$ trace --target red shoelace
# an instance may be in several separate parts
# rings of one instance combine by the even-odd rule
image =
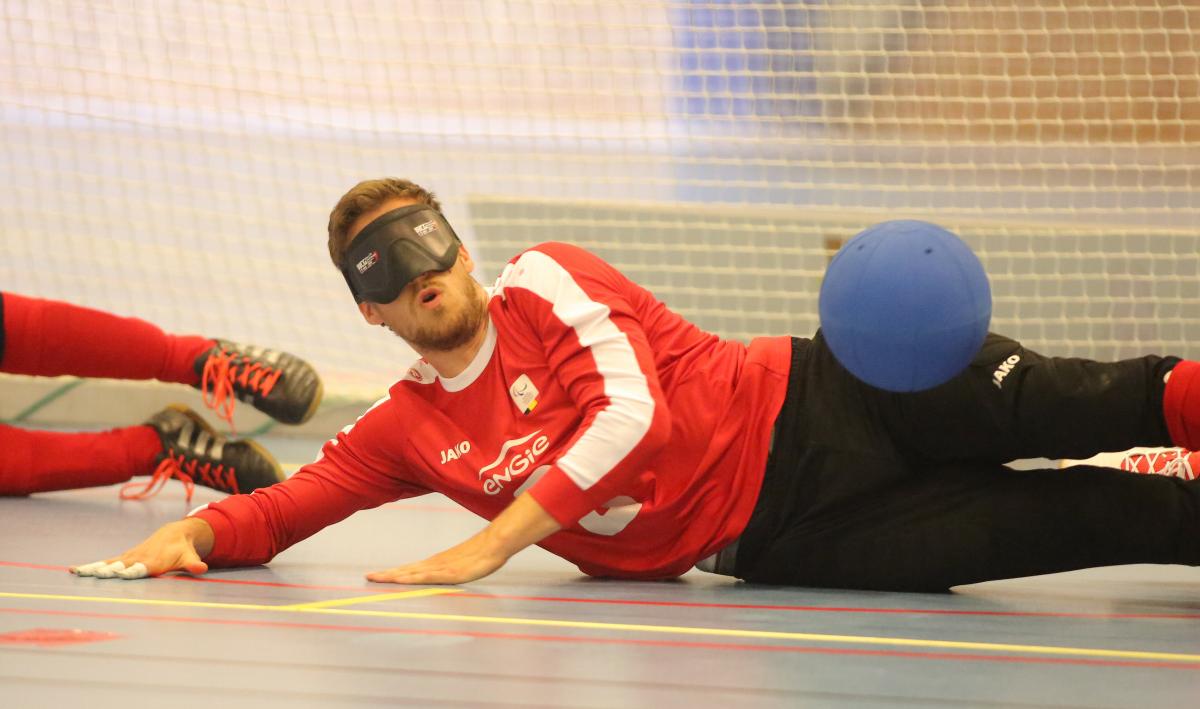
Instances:
[[[147,481],[135,480],[123,485],[119,494],[121,499],[127,500],[148,498],[158,494],[170,479],[178,479],[185,485],[187,503],[191,501],[196,483],[233,494],[239,494],[234,468],[209,463],[199,464],[197,460],[186,461],[183,455],[174,456],[169,453],[159,464]]]
[[[232,432],[236,433],[233,421],[233,415],[236,403],[235,391],[239,388],[260,394],[264,397],[268,396],[279,379],[283,371],[226,351],[222,350],[206,360],[201,377],[201,390],[204,402],[220,418],[228,423]]]

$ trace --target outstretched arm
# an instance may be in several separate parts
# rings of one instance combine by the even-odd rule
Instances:
[[[214,536],[211,526],[201,518],[190,517],[163,526],[137,546],[116,557],[71,568],[71,572],[77,575],[104,578],[136,579],[160,575],[174,571],[184,571],[191,574],[202,574],[208,570],[208,565],[202,560],[212,549]]]
[[[451,584],[466,583],[486,576],[497,570],[512,556],[521,550],[560,530],[561,526],[532,496],[524,494],[519,496],[482,531],[454,547],[419,562],[370,573],[365,576],[369,581],[408,584]]]
[[[376,443],[396,439],[395,413],[378,404],[354,425],[324,446],[320,459],[301,468],[286,481],[242,495],[234,495],[196,510],[188,519],[166,525],[141,544],[117,557],[73,568],[75,574],[108,578],[143,578],[179,570],[201,574],[210,567],[243,567],[267,563],[283,550],[362,509],[375,507],[390,501],[422,494],[427,491],[387,474],[387,470],[402,468],[404,462],[391,459],[389,450]]]

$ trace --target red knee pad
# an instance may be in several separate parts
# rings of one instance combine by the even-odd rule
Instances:
[[[1182,361],[1173,368],[1167,381],[1164,393],[1163,411],[1168,430],[1174,444],[1192,450],[1200,449],[1200,362],[1192,361]]]

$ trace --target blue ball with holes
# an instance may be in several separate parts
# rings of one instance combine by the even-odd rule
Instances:
[[[938,386],[962,372],[977,354],[988,331],[991,313],[991,290],[983,266],[967,244],[951,232],[935,224],[916,220],[892,220],[872,226],[855,236],[840,249],[829,264],[819,293],[819,311],[822,334],[838,361],[865,384],[893,392],[914,392]]]

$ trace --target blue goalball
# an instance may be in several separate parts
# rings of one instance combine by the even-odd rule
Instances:
[[[960,238],[940,226],[917,220],[893,220],[870,227],[847,242],[830,261],[819,293],[819,313],[822,333],[837,360],[859,379],[875,387],[896,392],[911,392],[936,387],[962,372],[978,352],[987,333],[991,314],[991,296],[988,278],[978,258]]]

